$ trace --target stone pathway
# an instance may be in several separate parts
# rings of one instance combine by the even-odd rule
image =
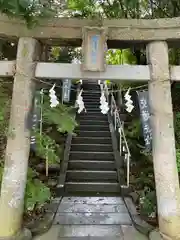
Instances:
[[[133,228],[132,222],[123,201],[120,197],[64,197],[61,202],[55,217],[53,225],[49,232],[41,236],[35,237],[34,240],[118,240],[145,240],[149,238],[141,234]]]

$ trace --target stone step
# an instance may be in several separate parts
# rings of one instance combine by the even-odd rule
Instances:
[[[83,203],[83,204],[81,203],[72,202],[68,203],[61,203],[58,208],[57,212],[59,213],[63,212],[64,213],[68,212],[75,213],[107,213],[128,213],[128,211],[125,205],[126,204],[103,204],[93,203],[89,204]]]
[[[107,161],[111,160],[114,160],[114,153],[112,152],[96,152],[80,151],[70,151],[70,158],[68,159],[77,160],[102,160],[104,161],[109,160]]]
[[[78,116],[85,116],[83,115],[88,116],[93,116],[91,115],[100,116],[105,116],[107,119],[107,115],[102,114],[100,110],[101,109],[93,111],[90,110],[86,112],[84,111]]]
[[[103,131],[109,131],[109,126],[108,124],[100,125],[88,125],[80,124],[76,129],[76,131],[100,131],[98,130]]]
[[[105,171],[101,170],[97,171],[89,170],[68,170],[66,176],[67,181],[78,181],[83,180],[88,181],[93,180],[100,181],[109,180],[113,180],[117,181],[117,172],[115,171]]]
[[[95,120],[104,121],[108,121],[107,115],[103,115],[103,114],[98,112],[94,113],[91,112],[87,113],[81,113],[77,118],[77,120],[81,121],[82,120],[92,120],[97,121]]]
[[[80,169],[85,170],[89,169],[90,170],[116,170],[115,162],[113,161],[102,161],[86,160],[70,160],[69,162],[68,169],[71,170],[73,169],[76,170]]]
[[[83,98],[83,101],[85,105],[86,110],[88,108],[93,108],[93,107],[97,109],[100,109],[100,98],[94,99],[94,101],[90,101],[85,98]]]
[[[117,182],[117,180],[111,179],[94,179],[96,178],[89,179],[76,179],[68,180],[66,177],[66,182],[81,183],[79,182],[84,183],[97,183],[97,182],[102,184],[107,183],[112,183],[112,184]],[[86,193],[85,189],[84,192],[85,193]],[[90,171],[92,170],[87,170]]]
[[[118,236],[110,236],[106,237],[102,236],[102,237],[97,236],[99,237],[93,236],[85,236],[83,237],[61,237],[57,239],[60,240],[110,240],[108,239],[115,240],[124,240],[123,235],[122,238]]]
[[[121,229],[119,225],[96,225],[91,225],[87,224],[89,225],[60,225],[59,228],[59,237],[65,237],[71,239],[72,237],[76,237],[77,239],[75,240],[79,240],[79,237],[88,237],[89,239],[85,239],[88,240],[90,239],[90,237],[103,237],[104,240],[106,236],[107,240],[111,240],[113,236],[114,237],[117,237],[121,240],[123,240],[119,238],[123,235]]]
[[[84,94],[88,92],[94,92],[92,93],[97,92],[99,93],[100,91],[100,87],[98,86],[92,86],[88,85],[90,86],[83,86],[83,92]]]
[[[89,85],[91,84],[85,85],[87,84],[84,85],[83,83],[82,89],[83,87],[83,92],[89,91],[92,92],[96,91],[100,92],[101,90],[100,91],[100,86],[98,85],[91,85],[93,84]]]
[[[94,152],[92,151],[98,152],[96,151],[101,152],[111,152],[113,151],[112,144],[93,144],[93,142],[92,140],[92,144],[72,144],[71,146],[71,150],[74,151],[86,151],[90,152],[90,151]]]
[[[88,108],[92,109],[90,108],[100,109],[100,101],[96,101],[92,102],[85,102],[85,105],[86,109],[90,109]]]
[[[75,203],[88,204],[101,204],[105,205],[112,204],[118,204],[123,205],[125,204],[123,198],[118,196],[117,197],[101,196],[82,197],[82,196],[73,196],[69,197],[63,197],[62,201],[60,202],[63,203],[72,203],[72,201],[75,205]]]
[[[91,96],[89,97],[94,96],[100,96],[101,94],[100,88],[99,90],[97,89],[91,89],[93,90],[87,89],[88,90],[83,89],[82,96],[84,95],[85,96]]]
[[[82,93],[83,100],[84,99],[99,99],[100,102],[100,100],[101,94],[99,93],[94,93],[96,94],[92,93],[87,94],[89,93]]]
[[[101,110],[99,107],[99,105],[97,108],[93,107],[87,107],[85,103],[85,106],[87,113],[88,114],[93,112],[94,114],[101,113],[102,115]]]
[[[106,119],[98,120],[100,119],[90,119],[87,118],[83,119],[79,119],[79,122],[80,126],[83,125],[105,125],[109,126],[108,120]]]
[[[101,96],[101,91],[98,89],[94,89],[90,90],[90,89],[85,90],[84,88],[82,95],[83,96],[91,96],[89,97],[94,96]]]
[[[85,103],[85,106],[87,113],[92,112],[97,112],[95,113],[101,112],[100,105],[91,106],[89,105],[88,107]]]
[[[112,144],[112,141],[110,137],[81,137],[75,136],[77,137],[73,137],[72,142],[72,144],[84,144],[82,143],[89,144],[100,144],[98,143],[105,144]]]
[[[79,131],[78,133],[77,131],[77,136],[80,137],[111,137],[110,131]]]
[[[79,224],[85,225],[87,224],[92,225],[96,225],[100,223],[103,225],[131,225],[132,223],[130,217],[128,213],[84,213],[57,213],[54,220],[54,224],[67,225],[81,225]]]
[[[98,104],[96,105],[100,104],[100,100],[101,94],[97,93],[99,94],[96,93],[94,94],[82,94],[83,100],[84,102],[89,103]],[[90,101],[93,99],[95,101]]]
[[[84,189],[86,192],[101,193],[120,193],[120,188],[119,183],[115,182],[66,182],[65,185],[65,191],[70,192],[84,192]]]
[[[99,85],[89,84],[84,85],[83,83],[83,88],[84,92],[89,91],[100,91],[100,89]]]
[[[99,94],[91,94],[83,95],[82,93],[83,101],[86,103],[90,102],[88,103],[92,102],[97,104],[98,103],[99,104],[100,103],[100,99],[101,95]]]
[[[87,102],[85,104],[86,109],[89,108],[93,108],[100,109],[100,102],[92,102],[94,103],[90,102],[91,103]]]
[[[82,94],[83,100],[85,102],[92,102],[91,100],[95,100],[93,102],[97,102],[96,103],[98,102],[99,104],[101,95],[99,94],[85,94],[87,95],[83,94],[85,95]]]

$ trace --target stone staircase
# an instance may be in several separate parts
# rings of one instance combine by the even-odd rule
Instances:
[[[86,111],[78,115],[79,126],[76,130],[77,136],[73,137],[71,144],[70,153],[67,172],[66,171],[65,192],[70,193],[81,192],[92,193],[113,193],[117,194],[120,193],[120,185],[118,182],[116,167],[112,145],[111,135],[108,120],[108,116],[102,114],[99,107],[100,105],[100,88],[98,84],[83,84],[83,92],[82,96],[85,103]]]
[[[100,96],[100,87],[96,84],[83,84],[83,96],[87,113],[82,113],[76,117],[79,122],[79,126],[76,130],[77,134],[67,143],[67,147],[63,166],[60,175],[60,182],[57,193],[59,197],[55,200],[55,207],[53,223],[51,229],[45,234],[34,239],[35,240],[113,240],[147,240],[148,238],[135,230],[134,225],[125,200],[121,195],[120,188],[121,183],[118,179],[117,168],[119,168],[118,162],[122,161],[118,154],[118,161],[115,153],[114,142],[114,138],[109,126],[108,116],[101,113],[99,108]],[[134,211],[135,206],[131,206],[130,209]]]
[[[34,240],[98,240],[148,240],[148,237],[138,232],[134,227],[128,211],[124,203],[124,200],[120,197],[110,196],[112,197],[87,197],[69,196],[57,199],[56,199],[54,204],[57,205],[57,210],[55,210],[55,216],[52,225],[51,229],[46,233],[36,237],[32,239]],[[154,240],[157,238],[151,238]]]

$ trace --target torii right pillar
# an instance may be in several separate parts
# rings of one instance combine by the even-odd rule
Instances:
[[[176,160],[175,139],[174,132],[173,117],[171,93],[171,88],[169,67],[168,47],[166,41],[156,41],[148,44],[147,49],[147,56],[150,72],[151,79],[149,83],[149,101],[151,112],[151,119],[153,138],[153,159],[156,188],[157,201],[158,209],[159,229],[162,239],[175,240],[180,240],[180,196],[179,181]]]

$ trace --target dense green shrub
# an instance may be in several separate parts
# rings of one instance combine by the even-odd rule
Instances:
[[[50,200],[51,196],[51,193],[49,188],[38,179],[38,175],[35,171],[30,168],[29,167],[28,173],[26,189],[25,198],[25,211],[31,211],[42,206],[46,201]]]
[[[157,208],[156,205],[156,194],[155,190],[151,190],[150,188],[146,187],[145,187],[141,193],[140,196],[140,208],[141,214],[146,215],[149,217],[155,217],[156,215]]]

